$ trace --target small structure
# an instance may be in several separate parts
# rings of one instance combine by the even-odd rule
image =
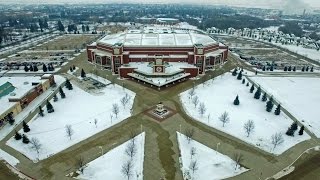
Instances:
[[[156,105],[156,109],[154,111],[155,114],[161,117],[163,117],[163,115],[165,115],[168,111],[169,110],[165,109],[163,104],[161,103],[163,102],[158,102],[160,103]]]

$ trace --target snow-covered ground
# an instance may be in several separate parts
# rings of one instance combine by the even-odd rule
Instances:
[[[42,146],[42,147],[38,155],[35,150],[31,149],[31,144],[23,144],[22,141],[17,141],[13,138],[7,141],[8,145],[19,151],[34,161],[40,160],[44,159],[61,151],[89,137],[122,121],[131,115],[130,110],[133,104],[135,93],[119,86],[108,86],[96,95],[89,94],[73,84],[73,90],[69,91],[64,87],[64,91],[66,95],[66,99],[61,99],[59,94],[59,100],[56,102],[50,101],[54,108],[55,112],[48,114],[46,111],[46,107],[43,107],[45,116],[43,117],[36,115],[28,124],[31,130],[31,131],[26,134],[30,140],[33,138],[37,138]],[[120,101],[127,93],[130,98],[125,108],[121,105]],[[66,125],[71,125],[73,132],[71,139],[67,136],[66,129]],[[117,104],[119,108],[119,113],[117,117],[113,112],[113,104]],[[20,130],[21,135],[24,130]]]
[[[192,180],[205,180],[210,179],[212,180],[229,178],[240,174],[249,170],[238,165],[236,169],[236,163],[232,159],[227,156],[220,153],[192,139],[189,144],[186,136],[178,132],[177,131],[177,135],[181,157],[182,165],[181,169],[184,175],[184,179],[187,179],[186,174],[190,175]],[[193,173],[190,167],[191,162],[195,162],[196,160],[198,169]],[[195,154],[191,156],[191,150],[193,147],[195,150]]]
[[[189,90],[180,94],[181,101],[188,115],[199,121],[251,144],[265,151],[278,155],[282,153],[291,147],[305,140],[310,139],[310,137],[306,132],[303,136],[296,135],[293,137],[284,135],[288,128],[293,122],[290,118],[283,113],[277,116],[273,113],[275,108],[270,113],[266,111],[266,103],[253,98],[254,94],[249,92],[250,88],[243,84],[229,73],[228,73],[207,82],[206,85],[197,85],[195,92],[199,99],[199,103],[196,109],[189,96]],[[283,136],[284,142],[273,149],[273,146],[271,142],[271,136],[276,133],[281,133]],[[252,120],[256,126],[253,131],[248,138],[243,125],[250,120]],[[230,122],[225,124],[223,128],[223,123],[218,119],[225,111],[229,114]],[[198,110],[200,102],[205,104],[206,112],[201,118],[201,116]],[[233,105],[233,101],[237,95],[239,95],[240,105],[238,106]]]
[[[291,113],[303,124],[318,137],[320,137],[320,123],[319,119],[320,111],[319,113],[320,101],[320,78],[296,77],[249,77],[254,81],[263,87],[270,94],[271,94]]]
[[[19,162],[20,164],[20,161],[14,157],[4,151],[0,149],[0,160],[4,160],[12,166],[14,166],[18,164]]]
[[[143,179],[143,172],[144,152],[145,136],[144,132],[139,135],[135,137],[134,143],[136,147],[136,153],[132,158],[126,154],[126,149],[132,141],[131,139],[117,147],[108,152],[102,156],[87,164],[82,175],[79,171],[80,175],[76,179],[85,179],[104,180],[108,179],[113,180],[122,180],[127,178],[122,172],[122,167],[126,162],[131,161],[132,163],[132,167],[131,171],[132,175],[130,179],[141,180]]]
[[[314,60],[320,62],[320,51],[318,51],[315,49],[305,48],[301,46],[291,45],[282,45],[281,43],[277,43],[273,42],[271,43],[273,44],[283,48],[288,49],[288,50],[298,54]]]

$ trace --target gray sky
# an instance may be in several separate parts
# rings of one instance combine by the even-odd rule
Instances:
[[[179,3],[200,4],[221,5],[243,6],[245,7],[256,7],[275,8],[279,9],[288,8],[297,8],[295,7],[304,8],[315,8],[320,9],[320,0],[95,0],[90,2],[90,0],[0,0],[0,4],[17,3],[23,4],[30,3],[34,3],[38,4],[39,3],[44,4],[53,3],[51,4],[58,3],[112,3],[116,2],[137,3]]]

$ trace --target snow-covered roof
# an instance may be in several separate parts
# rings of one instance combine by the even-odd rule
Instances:
[[[177,29],[166,27],[146,27],[141,30],[129,30],[126,32],[116,34],[108,35],[101,39],[98,43],[102,43],[106,44],[113,45],[117,43],[121,43],[128,47],[147,46],[157,46],[180,47],[189,47],[195,44],[204,44],[202,45],[216,44],[217,42],[206,34],[200,34],[192,31]]]
[[[41,80],[41,78],[40,76],[32,77],[34,76],[29,76],[27,77],[1,77],[0,80],[0,85],[4,84],[7,82],[11,83],[15,88],[11,93],[0,98],[0,105],[1,103],[0,110],[0,114],[4,113],[8,108],[9,108],[16,104],[12,102],[9,102],[9,99],[19,99],[21,98],[32,89],[36,86],[31,85],[33,84],[31,83],[42,83],[47,80]]]

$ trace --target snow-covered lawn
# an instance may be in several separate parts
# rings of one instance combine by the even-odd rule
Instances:
[[[193,180],[205,180],[209,179],[213,180],[220,179],[224,179],[235,176],[247,171],[247,169],[238,165],[236,166],[236,162],[227,156],[220,153],[194,140],[190,140],[190,144],[188,141],[186,136],[178,132],[177,131],[177,135],[181,157],[182,165],[181,169],[184,175],[184,179],[186,179],[189,173]],[[191,162],[196,162],[197,166],[197,170],[193,173],[192,168],[190,169]],[[193,147],[195,153],[191,156],[191,151]]]
[[[271,94],[291,113],[303,124],[318,137],[320,137],[320,123],[319,119],[320,111],[319,113],[320,101],[320,78],[296,77],[249,77],[254,81],[260,85],[270,94]]]
[[[14,166],[19,163],[20,163],[20,161],[14,157],[4,151],[0,149],[0,160],[4,160],[12,166]]]
[[[315,49],[305,48],[301,46],[291,45],[282,45],[281,43],[277,43],[273,42],[271,43],[273,44],[286,49],[290,51],[306,57],[314,60],[320,62],[320,51],[318,51]]]
[[[210,80],[203,86],[202,84],[197,86],[195,92],[196,92],[195,96],[199,97],[199,103],[196,108],[189,97],[188,90],[180,94],[181,101],[188,115],[199,121],[251,144],[265,151],[278,155],[282,153],[291,147],[305,140],[310,139],[309,135],[305,133],[301,136],[297,135],[293,137],[284,135],[288,128],[293,122],[290,118],[283,113],[277,116],[273,113],[275,108],[270,113],[266,111],[266,103],[253,98],[254,94],[249,92],[250,86],[248,87],[229,73],[215,78],[214,81]],[[276,133],[281,133],[283,136],[284,142],[273,149],[273,145],[271,142],[271,136]],[[248,138],[243,125],[250,120],[252,120],[256,126],[253,131]],[[225,111],[229,114],[230,122],[225,124],[223,128],[223,123],[218,119]],[[202,117],[199,112],[199,108],[201,103],[205,104],[206,110],[205,114]],[[239,95],[240,105],[238,106],[233,105],[233,101],[237,95]]]
[[[140,135],[136,136],[134,141],[136,152],[132,159],[127,153],[126,155],[126,150],[132,142],[132,139],[131,139],[117,147],[108,152],[102,156],[87,164],[82,175],[79,171],[80,175],[76,179],[85,179],[104,180],[108,179],[113,180],[122,180],[128,178],[122,172],[122,167],[126,162],[131,161],[132,165],[130,179],[141,180],[143,179],[143,171],[144,153],[145,133],[141,133]]]
[[[93,95],[86,92],[74,85],[73,86],[73,90],[69,91],[64,87],[64,91],[66,95],[66,99],[61,99],[59,94],[59,100],[56,102],[50,101],[54,108],[55,112],[48,114],[45,107],[42,108],[45,112],[45,116],[43,117],[36,115],[28,124],[31,130],[31,131],[26,134],[30,140],[33,138],[37,138],[42,146],[38,155],[35,150],[31,148],[31,144],[23,144],[21,140],[17,141],[12,137],[7,143],[7,144],[25,155],[29,158],[35,161],[38,159],[42,160],[63,150],[89,137],[122,121],[130,116],[130,110],[133,104],[135,93],[116,85],[117,86],[108,86],[100,91],[99,95]],[[71,125],[74,132],[70,140],[66,133],[66,125]],[[120,101],[127,93],[130,98],[124,109]],[[117,117],[113,112],[113,104],[117,104],[119,108],[119,113]],[[24,130],[20,130],[21,135]]]

